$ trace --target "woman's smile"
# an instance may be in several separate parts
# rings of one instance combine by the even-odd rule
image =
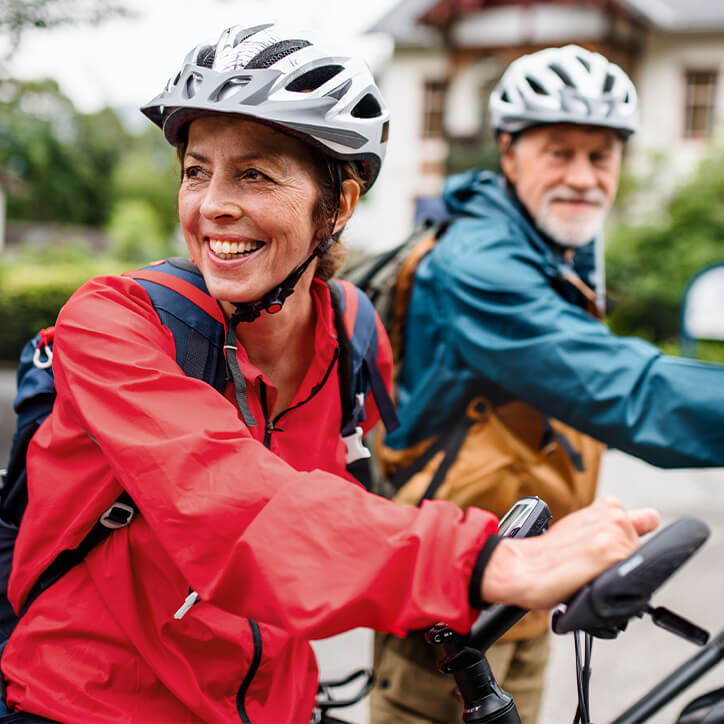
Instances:
[[[224,261],[235,260],[249,257],[256,252],[260,250],[265,246],[265,242],[258,240],[229,240],[218,238],[207,238],[205,240],[212,255]]]

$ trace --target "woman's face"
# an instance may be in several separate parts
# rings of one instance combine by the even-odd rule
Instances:
[[[318,242],[312,216],[318,196],[311,153],[306,145],[265,125],[227,116],[210,116],[193,120],[189,126],[188,143],[183,159],[182,183],[179,192],[179,215],[184,237],[192,257],[201,271],[211,295],[222,301],[239,302],[255,301],[286,278],[290,272],[306,259]]]

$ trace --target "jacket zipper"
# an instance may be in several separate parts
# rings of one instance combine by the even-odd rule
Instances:
[[[336,347],[331,361],[321,381],[313,387],[308,397],[295,405],[282,411],[271,420],[269,418],[266,390],[266,386],[264,382],[260,380],[261,394],[260,396],[262,409],[265,421],[265,428],[264,445],[270,449],[272,431],[273,432],[280,429],[276,427],[277,423],[283,416],[307,403],[322,389],[329,377],[340,354],[340,347]]]
[[[247,619],[252,633],[254,651],[250,667],[237,693],[237,708],[241,721],[245,724],[252,724],[245,707],[245,696],[260,664],[262,653],[262,639],[259,625],[254,619]],[[266,385],[260,380],[261,392],[261,404],[265,421],[265,430],[264,445],[269,449],[271,440],[271,433],[276,429],[276,424],[283,415],[299,407],[309,401],[314,395],[318,393],[326,382],[339,356],[339,346],[334,351],[332,360],[322,380],[312,390],[309,396],[298,404],[279,413],[273,420],[269,420],[266,390]]]
[[[248,619],[253,639],[254,649],[252,661],[245,677],[237,693],[237,708],[241,721],[245,724],[252,724],[245,707],[245,697],[252,680],[260,664],[262,653],[262,639],[259,625],[254,619]]]

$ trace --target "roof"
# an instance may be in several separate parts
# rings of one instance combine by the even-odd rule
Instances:
[[[724,3],[717,0],[622,0],[622,4],[640,15],[652,25],[661,29],[672,32],[711,31],[724,30]]]
[[[652,27],[671,33],[724,31],[724,0],[614,0],[614,4],[618,4]],[[437,29],[419,21],[425,16],[434,17],[440,6],[447,5],[456,6],[462,13],[485,9],[485,5],[516,5],[515,0],[456,0],[452,3],[448,0],[399,0],[394,6],[369,29],[373,32],[383,32],[391,34],[396,40],[406,45],[430,46],[440,44],[440,36]],[[521,0],[521,5],[536,4],[536,0]],[[542,5],[551,0],[539,0]]]
[[[396,4],[370,28],[368,32],[383,32],[392,35],[396,40],[401,41],[406,45],[434,46],[440,43],[440,34],[436,29],[429,26],[419,24],[418,19],[425,15],[440,0],[398,0]]]

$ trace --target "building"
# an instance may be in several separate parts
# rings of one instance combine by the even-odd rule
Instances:
[[[576,43],[610,57],[631,75],[639,91],[642,130],[630,143],[628,162],[631,171],[650,192],[638,199],[638,210],[649,210],[694,169],[699,159],[717,143],[717,120],[724,117],[724,94],[720,88],[724,67],[724,3],[719,0],[401,0],[370,29],[394,36],[395,52],[380,74],[380,83],[392,113],[388,156],[378,184],[363,207],[350,237],[351,244],[381,249],[403,238],[409,231],[419,199],[439,194],[441,181],[449,170],[469,166],[495,156],[487,116],[487,97],[508,63],[519,55],[553,45]],[[375,228],[375,239],[369,238],[369,228]]]

